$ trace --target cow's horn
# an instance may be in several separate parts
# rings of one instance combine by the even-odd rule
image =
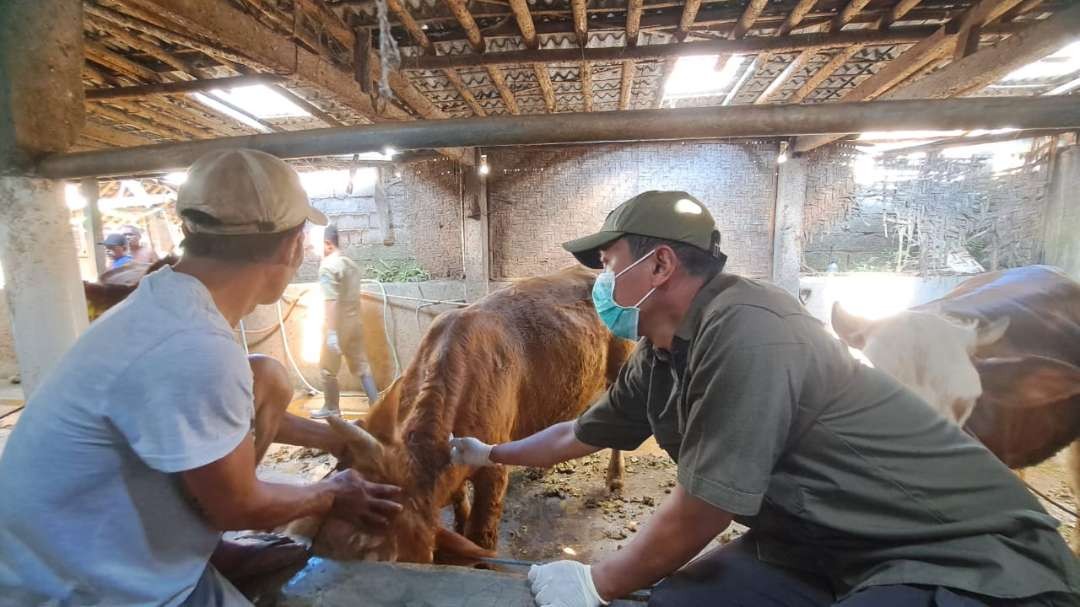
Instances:
[[[327,419],[333,430],[346,441],[351,449],[355,452],[373,455],[381,454],[382,450],[382,446],[378,439],[371,434],[366,430],[358,425],[346,421],[337,416],[330,416]]]

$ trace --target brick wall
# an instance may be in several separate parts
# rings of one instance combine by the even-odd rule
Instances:
[[[436,278],[462,278],[462,240],[461,225],[460,170],[457,163],[442,158],[404,165],[397,175],[387,171],[386,186],[390,221],[393,228],[393,244],[384,244],[384,227],[374,200],[374,185],[369,181],[349,195],[341,193],[336,196],[313,199],[314,205],[324,211],[338,227],[341,244],[346,254],[365,267],[376,264],[377,260],[414,263]],[[298,274],[297,281],[315,280],[319,256],[309,255]]]
[[[703,201],[714,215],[723,238],[723,248],[729,256],[729,271],[756,277],[769,277],[771,262],[771,232],[775,199],[777,146],[775,142],[724,143],[690,142],[495,149],[486,150],[492,170],[488,181],[493,281],[551,272],[574,261],[559,245],[564,241],[599,229],[608,211],[635,194],[652,189],[684,189]]]

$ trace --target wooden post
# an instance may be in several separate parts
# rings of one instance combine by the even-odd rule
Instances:
[[[99,199],[99,192],[98,181],[93,178],[86,178],[80,181],[80,192],[86,203],[84,214],[84,231],[87,236],[87,251],[94,264],[95,275],[99,276],[107,270],[106,259],[104,248],[98,244],[104,240],[102,222],[98,203]]]
[[[1080,146],[1074,145],[1058,152],[1051,183],[1048,193],[1048,204],[1046,217],[1045,262],[1061,268],[1075,280],[1080,280],[1080,219],[1080,212],[1075,205],[1075,193],[1080,186]]]
[[[490,272],[490,253],[487,187],[487,175],[480,174],[480,166],[488,166],[480,162],[480,149],[475,152],[475,166],[463,166],[463,251],[466,300],[470,302],[477,300],[488,293]]]
[[[807,158],[798,156],[778,165],[776,200],[774,215],[773,246],[772,282],[798,297],[802,254],[803,211],[805,206]]]

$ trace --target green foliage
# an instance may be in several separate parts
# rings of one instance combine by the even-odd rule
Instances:
[[[369,277],[384,283],[403,282],[419,282],[432,279],[430,274],[426,271],[414,260],[409,259],[401,260],[388,260],[378,259],[375,264],[367,266],[367,273]]]

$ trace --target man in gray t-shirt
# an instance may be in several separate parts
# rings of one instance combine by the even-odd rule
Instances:
[[[368,483],[351,469],[306,487],[259,482],[254,469],[272,440],[336,451],[343,447],[327,426],[284,413],[293,391],[285,367],[268,357],[245,357],[232,328],[257,305],[276,302],[302,260],[305,222],[325,223],[325,216],[311,207],[294,171],[284,162],[261,152],[229,150],[207,154],[193,165],[176,201],[186,237],[181,262],[148,275],[129,298],[94,322],[31,396],[0,460],[0,596],[0,605],[248,605],[247,600],[212,566],[228,561],[221,533],[226,530],[273,528],[300,517],[332,513],[362,525],[383,526],[399,509],[397,488]]]

